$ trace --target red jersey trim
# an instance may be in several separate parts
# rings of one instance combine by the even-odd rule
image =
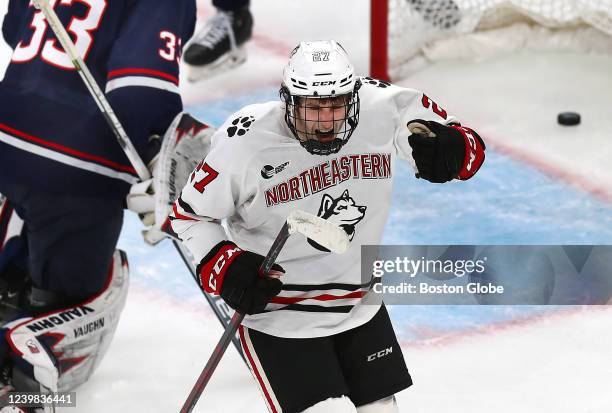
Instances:
[[[281,304],[294,304],[306,300],[329,301],[334,300],[349,299],[353,299],[362,298],[368,291],[356,291],[344,295],[340,295],[324,294],[316,296],[288,297],[277,296],[271,299],[270,303]]]
[[[126,69],[121,69],[110,71],[107,76],[107,79],[111,80],[110,79],[122,76],[129,75],[146,75],[153,76],[164,79],[168,80],[176,85],[180,84],[178,78],[174,76],[164,72],[150,69],[142,68],[124,68]]]
[[[47,141],[43,139],[18,130],[10,127],[7,125],[0,123],[0,130],[3,130],[13,136],[53,150],[59,152],[91,162],[97,163],[118,171],[126,172],[131,174],[137,176],[135,169],[131,166],[123,165],[99,156],[76,150],[53,142]]]

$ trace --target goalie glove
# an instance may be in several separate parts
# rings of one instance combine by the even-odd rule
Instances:
[[[466,180],[470,178],[476,173],[483,163],[485,158],[485,144],[478,134],[471,129],[457,125],[445,125],[432,121],[426,121],[418,119],[408,122],[407,126],[412,134],[407,138],[412,149],[412,154],[418,170],[416,177],[425,179],[435,183],[443,183],[455,179]]]
[[[230,307],[242,313],[253,314],[262,312],[271,299],[280,293],[282,284],[278,278],[285,272],[279,264],[274,264],[269,274],[260,274],[259,269],[264,259],[261,255],[248,251],[244,251],[231,241],[222,241],[214,247],[202,260],[196,269],[201,287],[208,293],[220,295]]]
[[[146,228],[142,233],[144,240],[151,245],[155,245],[167,236],[161,228],[171,210],[172,205],[194,169],[210,150],[211,138],[216,129],[198,121],[186,113],[180,113],[173,121],[164,136],[159,154],[155,159],[151,170],[153,178],[133,185],[127,197],[127,205],[128,209],[138,214]]]

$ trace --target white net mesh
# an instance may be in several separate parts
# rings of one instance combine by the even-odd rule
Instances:
[[[455,57],[478,58],[509,51],[527,48],[537,49],[541,48],[598,53],[612,53],[612,0],[389,0],[388,37],[388,71],[392,78],[402,77],[421,67],[429,61]]]

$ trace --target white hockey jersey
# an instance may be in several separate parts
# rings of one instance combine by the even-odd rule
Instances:
[[[172,229],[179,236],[195,258],[196,264],[219,242],[229,238],[243,249],[265,255],[290,212],[299,209],[320,216],[342,227],[351,238],[351,246],[344,255],[332,254],[305,237],[296,235],[289,238],[277,261],[285,270],[282,292],[266,307],[266,312],[246,317],[243,325],[271,335],[290,338],[328,336],[356,327],[370,320],[381,304],[369,300],[370,279],[368,273],[362,278],[360,262],[361,245],[372,245],[380,242],[389,210],[394,172],[398,158],[404,158],[414,166],[408,139],[407,122],[414,119],[432,120],[446,124],[457,121],[419,91],[399,87],[369,78],[361,78],[363,85],[359,91],[361,102],[359,124],[350,139],[337,154],[322,156],[309,154],[293,136],[285,122],[284,104],[279,101],[247,106],[229,118],[213,137],[211,151],[194,172],[175,204],[171,220]],[[228,235],[220,223],[226,218]]]

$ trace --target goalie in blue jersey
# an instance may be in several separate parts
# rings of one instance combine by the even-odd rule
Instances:
[[[41,11],[30,2],[10,0],[2,29],[3,38],[13,49],[11,60],[0,86],[0,192],[5,196],[2,206],[7,213],[0,216],[0,257],[0,292],[3,305],[3,342],[0,348],[0,393],[11,391],[69,390],[87,380],[102,358],[111,340],[126,298],[128,276],[127,259],[124,253],[115,250],[122,224],[125,198],[138,177],[63,48],[59,43]],[[159,139],[182,109],[179,87],[179,65],[182,47],[193,34],[196,12],[194,0],[159,1],[155,0],[85,0],[77,2],[48,0],[102,90],[146,164],[152,161],[160,147]]]

